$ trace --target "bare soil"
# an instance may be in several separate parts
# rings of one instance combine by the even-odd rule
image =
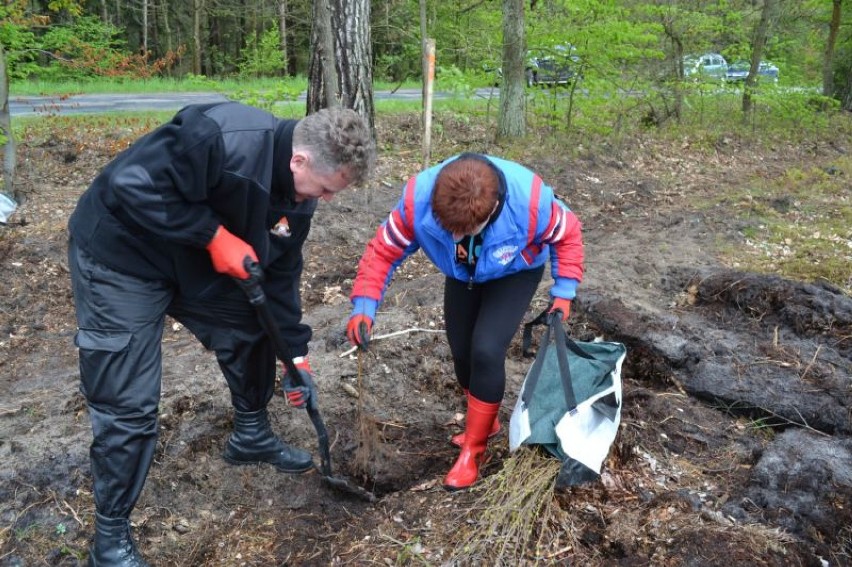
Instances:
[[[398,199],[403,182],[419,168],[418,117],[380,118],[381,155],[377,176],[368,188],[348,191],[318,209],[306,253],[303,295],[306,321],[315,328],[310,357],[317,374],[321,411],[331,434],[334,472],[376,493],[378,502],[365,502],[335,491],[316,472],[291,477],[266,466],[232,468],[220,456],[232,422],[228,390],[214,360],[180,324],[167,322],[158,453],[132,520],[139,549],[155,565],[450,565],[454,564],[797,565],[852,564],[852,480],[841,467],[826,475],[768,466],[770,455],[794,464],[813,454],[828,464],[850,456],[850,337],[848,297],[830,288],[826,319],[803,327],[801,313],[783,313],[771,290],[788,289],[787,298],[808,296],[808,286],[749,274],[736,277],[716,258],[717,245],[741,243],[741,228],[726,210],[699,210],[694,204],[725,184],[778,176],[788,168],[828,164],[842,151],[829,143],[767,149],[730,141],[708,150],[646,139],[614,151],[588,150],[579,156],[530,154],[521,160],[551,184],[583,221],[588,270],[569,327],[583,341],[599,335],[628,344],[622,425],[599,482],[556,493],[539,524],[533,523],[535,545],[512,556],[470,555],[473,538],[500,543],[502,534],[476,531],[488,494],[481,489],[448,494],[440,484],[458,452],[447,440],[458,431],[464,409],[442,328],[442,276],[418,253],[399,270],[379,314],[375,334],[410,331],[375,342],[367,355],[349,356],[344,334],[351,284],[363,246]],[[99,168],[138,133],[117,129],[26,141],[19,149],[29,197],[13,219],[27,224],[0,228],[0,395],[0,565],[84,565],[93,522],[88,451],[91,435],[85,403],[78,390],[74,316],[66,258],[66,223],[78,197]],[[466,150],[502,154],[481,125],[441,116],[435,157]],[[271,405],[274,427],[287,441],[316,452],[316,434],[307,416],[276,395]],[[755,395],[772,391],[787,374],[808,384],[791,395],[826,395],[813,417]],[[519,332],[506,360],[509,385],[500,417],[507,421],[530,360],[522,357]],[[504,432],[492,441],[485,479],[501,474],[510,457]],[[701,377],[721,375],[746,393],[729,396],[707,391]],[[528,311],[529,319],[546,307],[549,278],[545,278]],[[745,277],[753,278],[742,293],[724,293]],[[758,311],[740,308],[747,290]]]

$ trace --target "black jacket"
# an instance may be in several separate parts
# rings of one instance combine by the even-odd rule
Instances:
[[[309,326],[301,324],[299,282],[303,265],[302,250],[316,206],[316,199],[296,203],[292,175],[289,168],[295,120],[279,120],[270,113],[237,103],[186,106],[169,122],[141,138],[107,165],[80,199],[69,221],[69,230],[77,245],[108,267],[137,277],[172,282],[177,292],[187,297],[208,299],[235,285],[228,276],[216,273],[206,248],[219,224],[252,245],[266,273],[265,289],[274,313],[295,356],[305,355],[311,335]]]

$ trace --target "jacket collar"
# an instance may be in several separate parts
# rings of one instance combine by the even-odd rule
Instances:
[[[275,127],[273,150],[274,154],[271,186],[270,190],[273,201],[280,201],[293,202],[295,198],[295,188],[292,173],[290,169],[290,163],[293,153],[293,131],[298,121],[294,120],[280,120]]]

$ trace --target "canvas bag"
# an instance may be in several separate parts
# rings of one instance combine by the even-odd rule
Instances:
[[[509,438],[510,450],[514,451],[521,445],[540,445],[563,462],[556,482],[557,487],[571,486],[598,479],[604,461],[614,440],[620,423],[622,400],[621,367],[626,355],[626,348],[622,343],[601,341],[591,342],[572,341],[566,334],[558,314],[543,313],[524,327],[524,352],[528,353],[532,326],[542,324],[548,325],[534,362],[526,376],[510,421]]]
[[[14,199],[5,193],[0,192],[0,224],[6,224],[8,219],[15,211],[18,205]]]

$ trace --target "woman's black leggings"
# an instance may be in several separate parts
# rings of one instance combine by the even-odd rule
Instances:
[[[471,395],[482,401],[490,403],[501,402],[505,391],[505,358],[510,343],[518,328],[541,279],[544,270],[544,266],[516,273],[506,277],[469,287],[469,283],[448,277],[445,282],[444,303],[445,326],[457,379],[462,388],[470,390]]]

